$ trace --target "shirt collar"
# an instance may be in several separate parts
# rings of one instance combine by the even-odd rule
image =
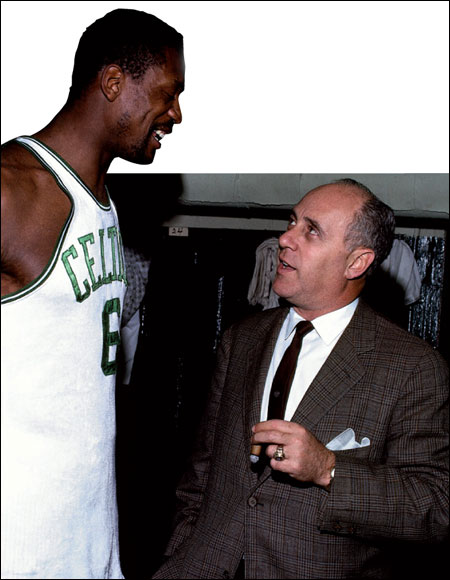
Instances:
[[[343,332],[350,321],[356,309],[359,300],[357,297],[353,302],[339,309],[318,317],[312,321],[315,330],[325,344],[330,344]],[[285,340],[287,340],[295,328],[298,323],[304,319],[291,307],[288,316],[286,328]]]

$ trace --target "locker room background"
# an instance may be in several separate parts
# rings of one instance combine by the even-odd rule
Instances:
[[[188,458],[197,426],[203,410],[221,334],[229,325],[262,307],[249,305],[247,295],[255,264],[255,250],[264,240],[282,233],[285,229],[230,229],[202,227],[189,228],[187,236],[171,236],[165,223],[174,215],[204,216],[212,222],[216,217],[242,219],[260,223],[260,218],[288,220],[290,208],[277,208],[184,204],[179,200],[183,190],[182,177],[176,174],[157,174],[141,176],[109,174],[108,187],[118,210],[124,245],[142,253],[151,260],[147,290],[140,309],[141,329],[130,385],[117,385],[117,469],[122,569],[127,578],[147,576],[158,567],[169,536],[174,507],[174,490]],[[404,306],[401,291],[381,275],[367,284],[366,299],[410,332],[424,339],[449,358],[448,305],[443,295],[448,296],[448,254],[445,249],[448,218],[397,217],[397,227],[412,234],[398,233],[396,237],[405,241],[413,251],[422,280],[420,300],[410,306]],[[435,563],[437,577],[442,555],[428,547],[426,561]],[[442,231],[445,235],[414,235],[420,230]],[[418,574],[417,564],[411,564],[410,571]]]

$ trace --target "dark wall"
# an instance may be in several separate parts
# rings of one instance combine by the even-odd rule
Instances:
[[[224,328],[250,312],[246,297],[253,270],[254,250],[267,236],[267,232],[245,233],[191,230],[188,238],[169,237],[162,231],[160,241],[154,247],[146,295],[141,308],[142,329],[130,386],[118,386],[118,431],[117,452],[119,505],[121,516],[121,550],[125,573],[130,577],[142,577],[152,566],[157,567],[169,536],[174,506],[175,486],[185,467],[207,395],[219,340]]]

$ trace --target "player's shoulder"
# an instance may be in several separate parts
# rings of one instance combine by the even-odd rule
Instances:
[[[4,169],[10,171],[19,170],[31,164],[33,164],[32,159],[23,147],[15,140],[11,140],[1,145],[1,162],[2,172]]]
[[[36,198],[36,192],[52,185],[52,178],[35,157],[23,147],[13,140],[2,145],[1,150],[1,177],[2,207],[5,203],[12,205],[21,205],[27,201],[31,201]]]

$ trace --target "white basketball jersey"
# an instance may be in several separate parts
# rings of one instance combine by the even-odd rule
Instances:
[[[2,298],[1,316],[2,336],[1,454],[2,472],[2,578],[123,578],[119,563],[117,510],[115,484],[115,373],[122,305],[127,283],[120,235],[116,211],[112,202],[107,207],[100,204],[72,168],[46,146],[31,137],[21,137],[16,141],[29,150],[54,177],[59,186],[71,200],[72,208],[47,267],[37,279],[21,290]]]

